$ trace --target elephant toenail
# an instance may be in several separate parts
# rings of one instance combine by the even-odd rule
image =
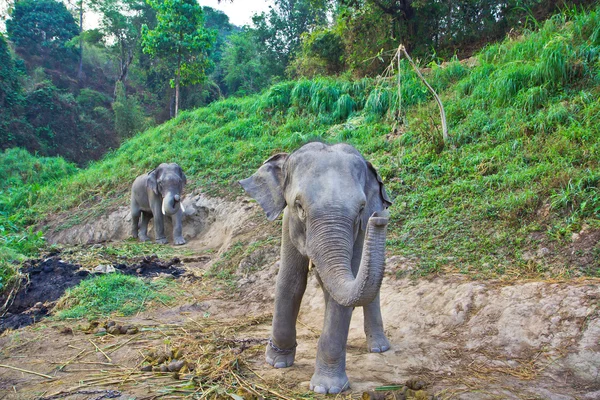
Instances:
[[[334,394],[340,393],[342,391],[341,388],[337,387],[332,387],[329,389],[329,393]]]
[[[317,393],[323,394],[327,394],[327,390],[324,387],[320,386],[315,386],[313,390]]]
[[[381,351],[381,349],[379,348],[371,348],[371,352],[376,353],[380,353]]]
[[[287,367],[287,366],[285,362],[278,362],[274,364],[274,367],[277,368],[283,368]]]

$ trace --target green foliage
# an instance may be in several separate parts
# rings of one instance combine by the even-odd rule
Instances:
[[[222,66],[224,74],[223,78],[229,92],[233,94],[250,94],[255,93],[263,89],[269,85],[276,74],[259,50],[260,45],[253,31],[249,30],[242,30],[241,32],[233,34],[228,38],[230,44],[223,50],[223,55]]]
[[[66,63],[73,63],[77,58],[77,51],[68,46],[68,42],[79,33],[79,29],[73,17],[62,2],[51,0],[23,0],[16,3],[9,19],[6,23],[6,27],[9,38],[13,41],[19,50],[31,57],[43,57],[42,61],[48,66],[52,67]]]
[[[19,80],[19,73],[17,69],[4,36],[0,32],[0,150],[13,145],[16,139],[13,131],[17,129],[20,121],[22,125],[22,108],[23,98],[22,89]]]
[[[146,281],[142,279],[118,273],[113,273],[87,279],[74,288],[68,290],[59,301],[57,317],[61,319],[72,318],[76,319],[85,318],[92,319],[100,317],[107,317],[114,313],[125,316],[134,314],[144,310],[147,305],[157,301],[163,303],[171,300],[173,296],[165,293],[172,292],[172,284],[165,280]]]
[[[120,138],[123,139],[130,137],[148,127],[142,110],[136,98],[131,95],[126,95],[124,85],[118,81],[116,91],[116,98],[112,106],[114,111],[115,129]]]
[[[194,0],[178,0],[152,1],[148,2],[157,13],[157,26],[151,30],[144,24],[142,31],[143,38],[142,43],[144,51],[152,56],[162,58],[173,64],[175,78],[171,82],[171,86],[201,83],[206,78],[206,70],[211,63],[207,53],[214,41],[214,32],[203,28],[203,10]]]
[[[253,15],[253,31],[256,38],[256,42],[259,46],[258,50],[267,64],[269,69],[273,70],[274,75],[282,77],[289,63],[300,48],[301,38],[304,33],[308,32],[315,26],[322,26],[326,24],[326,14],[329,2],[325,0],[275,0],[268,13]]]
[[[0,174],[3,178],[0,182],[0,292],[8,284],[15,272],[14,262],[36,255],[44,244],[42,232],[35,230],[32,225],[36,220],[37,216],[32,208],[37,201],[43,185],[53,185],[59,180],[75,172],[77,167],[59,158],[50,158],[34,157],[24,149],[13,148],[0,153]]]
[[[342,37],[334,30],[327,28],[323,28],[302,34],[302,46],[299,53],[288,69],[292,70],[297,74],[303,76],[328,75],[338,74],[343,71],[344,63],[344,45]]]

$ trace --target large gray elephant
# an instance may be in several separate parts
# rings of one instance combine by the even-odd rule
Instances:
[[[173,224],[174,245],[181,245],[186,243],[182,235],[182,217],[184,210],[181,200],[183,188],[186,183],[186,177],[179,165],[175,163],[162,163],[155,169],[136,178],[132,186],[131,196],[132,236],[137,239],[139,226],[139,241],[148,241],[147,230],[150,219],[154,218],[155,239],[157,243],[164,244],[168,242],[164,232],[164,216],[170,216]]]
[[[315,371],[310,382],[310,389],[320,393],[338,393],[348,388],[349,384],[345,369],[346,345],[353,307],[363,306],[367,347],[372,352],[383,352],[389,349],[390,345],[384,333],[380,308],[379,291],[384,274],[386,229],[388,221],[386,208],[391,204],[380,177],[374,167],[362,157],[356,149],[346,144],[329,145],[321,143],[309,143],[291,154],[282,153],[272,156],[250,177],[240,182],[245,191],[256,200],[266,213],[268,220],[274,220],[283,210],[281,261],[276,283],[275,305],[271,337],[266,349],[266,361],[276,368],[290,367],[294,363],[296,343],[296,322],[302,297],[305,291],[310,261],[314,264],[317,278],[324,292],[326,308],[324,326],[318,345]]]

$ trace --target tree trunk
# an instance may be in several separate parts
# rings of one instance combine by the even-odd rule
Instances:
[[[83,73],[82,74],[83,54],[83,45],[82,47],[83,41],[82,36],[83,30],[82,26],[83,12],[83,0],[80,0],[79,15],[79,29],[80,27],[79,36],[79,46],[80,50],[79,65],[78,72],[77,76],[78,80],[81,80]]]
[[[180,88],[180,70],[178,69],[176,74],[175,91],[175,117],[179,116],[178,115],[179,106]]]

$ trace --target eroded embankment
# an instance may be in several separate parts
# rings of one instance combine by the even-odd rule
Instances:
[[[257,225],[250,220],[256,211],[257,206],[246,199],[231,201],[208,197],[198,192],[193,192],[185,197],[182,202],[185,209],[183,221],[183,235],[188,243],[187,247],[195,250],[228,248],[233,238],[253,230]],[[90,219],[82,224],[64,228],[65,218],[60,218],[50,221],[44,229],[45,235],[50,244],[90,244],[124,240],[131,237],[131,215],[129,206],[122,206],[115,210],[99,217]],[[170,243],[172,243],[172,226],[170,218],[165,218],[165,232]],[[149,237],[153,240],[154,234],[152,220],[149,226]]]

